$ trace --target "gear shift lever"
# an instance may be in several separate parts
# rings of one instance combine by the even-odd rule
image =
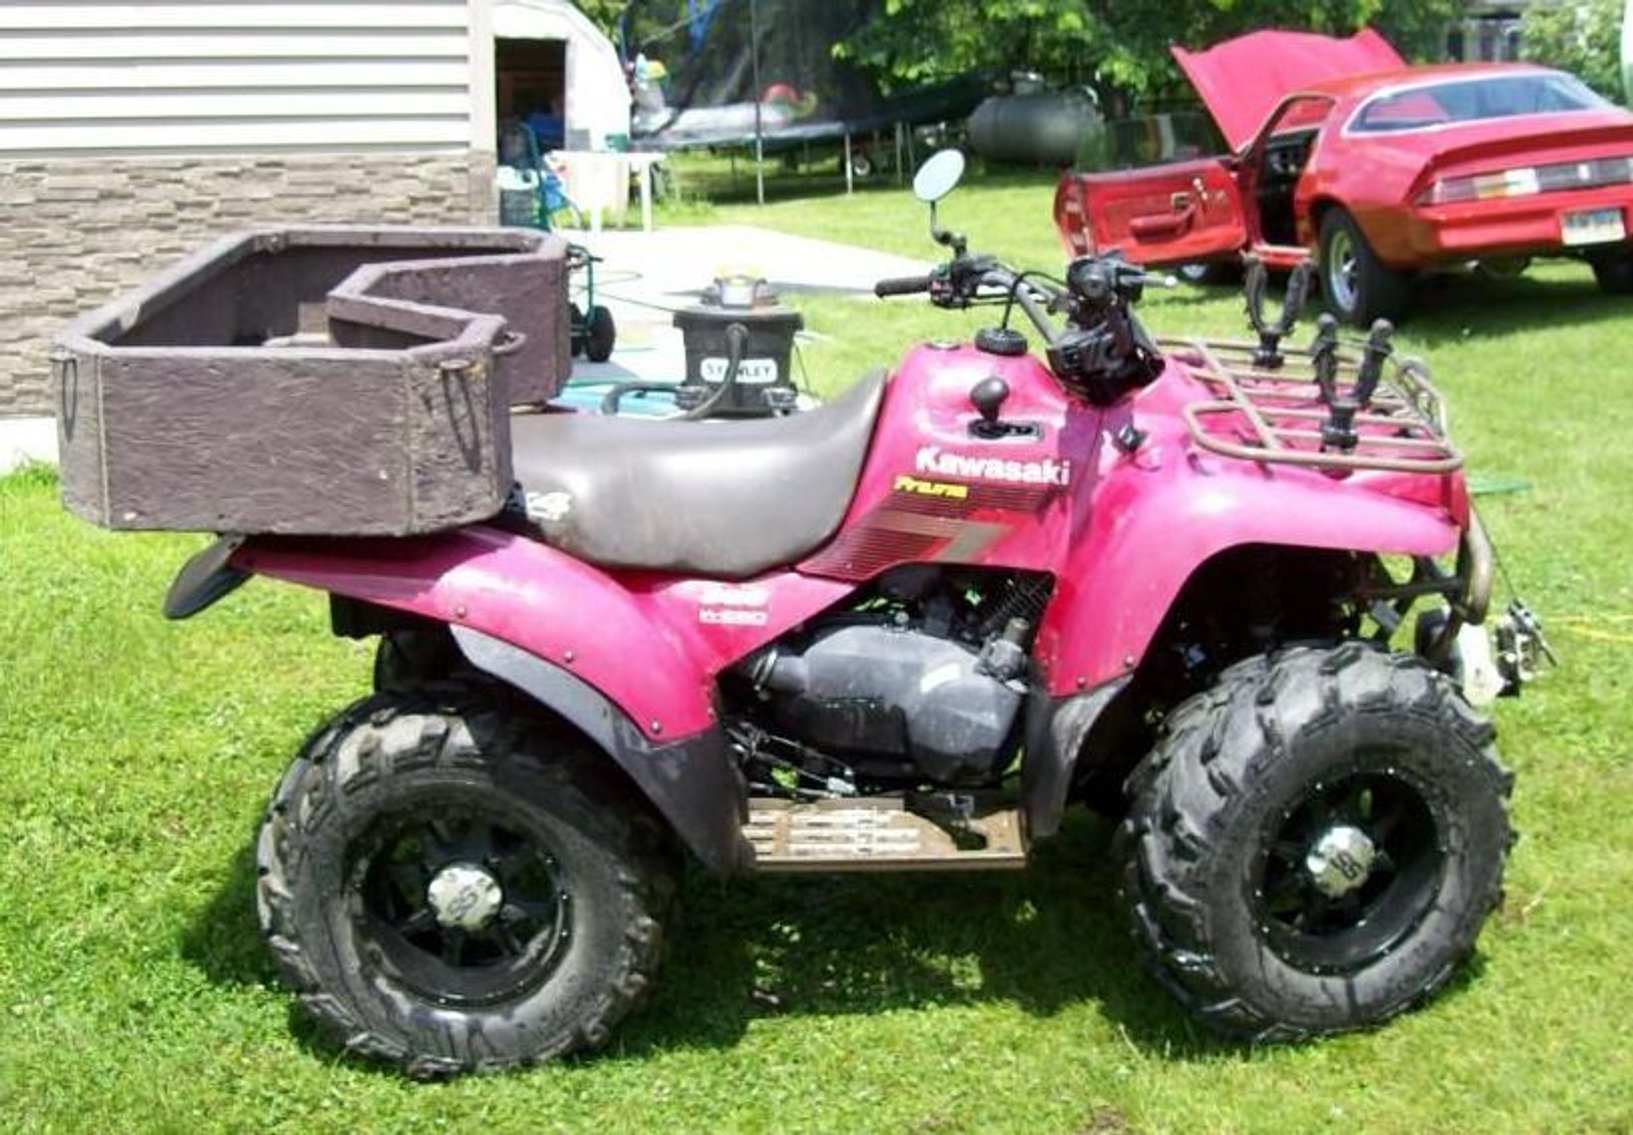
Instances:
[[[1006,435],[1007,430],[999,418],[1000,409],[1010,393],[1008,385],[1003,378],[993,375],[981,380],[971,389],[969,397],[972,404],[981,415],[981,421],[972,424],[971,432],[977,436],[987,438],[998,438]]]

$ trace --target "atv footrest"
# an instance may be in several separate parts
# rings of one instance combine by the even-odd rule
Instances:
[[[744,832],[755,849],[757,869],[768,871],[1003,869],[1024,867],[1026,856],[1017,807],[976,807],[971,815],[934,819],[909,809],[900,799],[832,800],[804,803],[772,798],[753,798]]]

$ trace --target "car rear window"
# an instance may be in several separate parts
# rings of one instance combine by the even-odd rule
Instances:
[[[1610,104],[1572,76],[1554,72],[1536,72],[1451,80],[1384,93],[1367,101],[1351,119],[1349,131],[1364,133],[1398,132],[1453,124],[1604,107]]]

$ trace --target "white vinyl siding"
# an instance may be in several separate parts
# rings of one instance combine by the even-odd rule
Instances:
[[[356,2],[245,0],[223,3],[134,2],[117,4],[59,0],[53,3],[0,3],[0,156],[99,154],[334,151],[347,149],[464,152],[472,145],[472,75],[470,17],[465,0],[380,0]]]

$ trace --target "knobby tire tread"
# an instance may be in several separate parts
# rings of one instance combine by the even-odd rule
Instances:
[[[1116,836],[1114,851],[1122,860],[1121,890],[1134,938],[1150,971],[1190,1014],[1215,1032],[1256,1043],[1287,1042],[1374,1025],[1433,997],[1474,949],[1474,934],[1456,945],[1453,957],[1413,996],[1366,1020],[1331,1028],[1294,1028],[1242,1000],[1215,962],[1215,929],[1208,920],[1207,868],[1219,835],[1214,825],[1243,787],[1285,755],[1285,740],[1335,715],[1408,712],[1429,714],[1464,740],[1499,794],[1505,822],[1514,777],[1497,761],[1492,724],[1474,712],[1446,679],[1409,655],[1384,653],[1359,642],[1330,649],[1300,647],[1244,659],[1225,670],[1212,687],[1181,704],[1166,718],[1158,744],[1129,776],[1130,809]],[[1481,899],[1474,931],[1502,901],[1501,870]],[[1514,841],[1511,827],[1501,855]]]

